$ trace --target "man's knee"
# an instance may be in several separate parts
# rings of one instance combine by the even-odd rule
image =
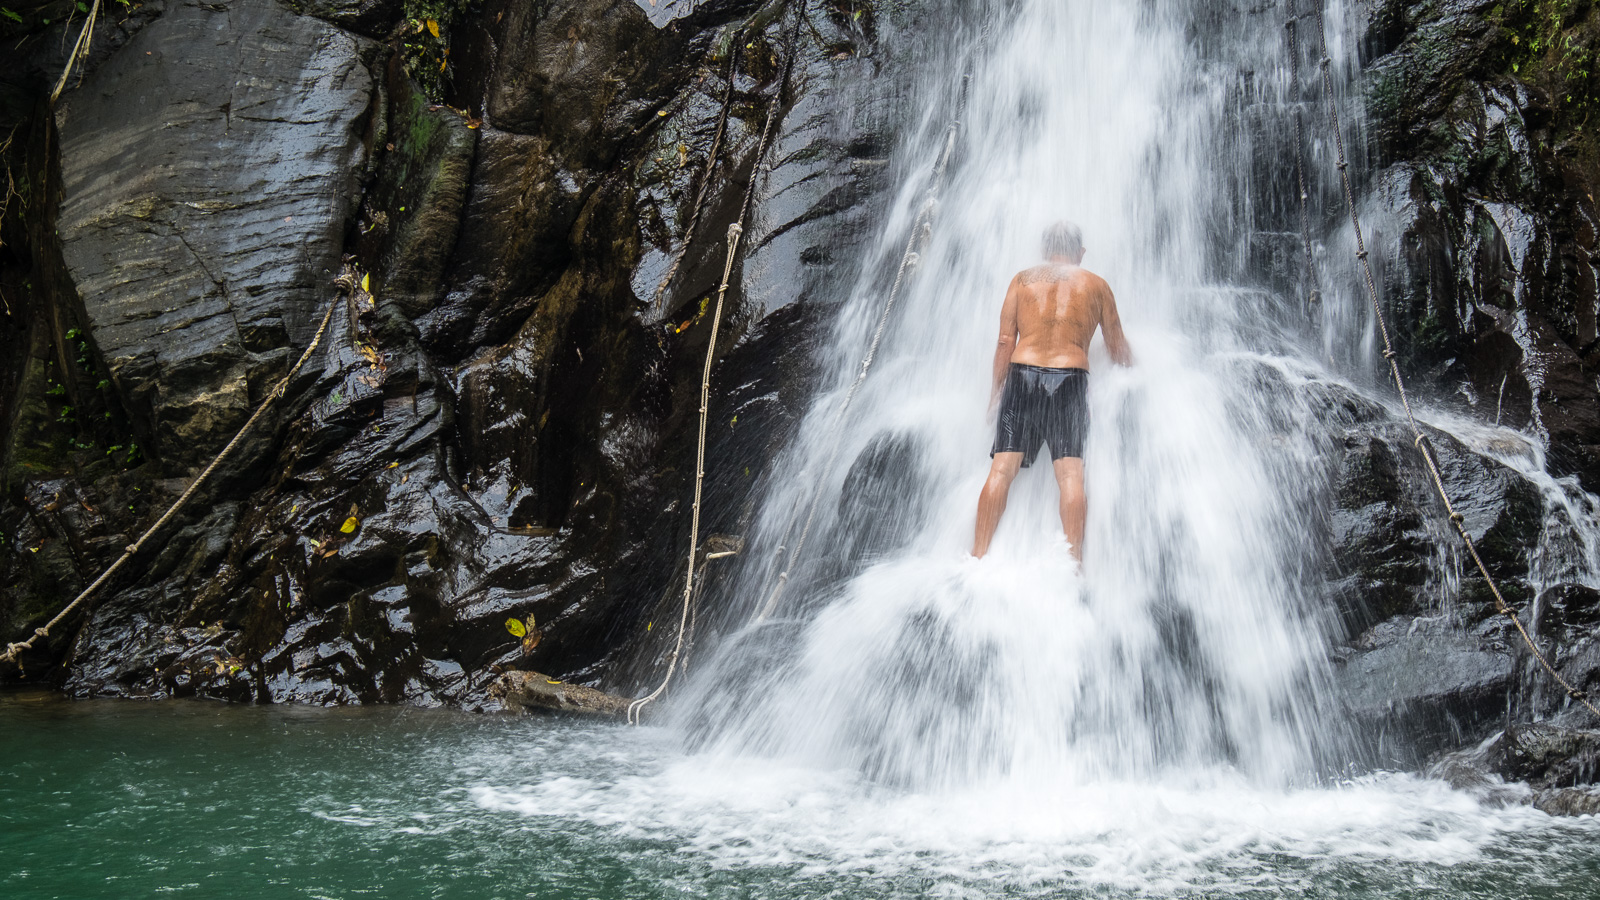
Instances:
[[[1081,458],[1063,458],[1055,461],[1054,466],[1056,478],[1061,489],[1064,493],[1068,492],[1081,493],[1083,489],[1083,464]]]
[[[1001,487],[1008,487],[1016,477],[1019,471],[1022,453],[1000,453],[994,455],[988,479],[989,484]]]

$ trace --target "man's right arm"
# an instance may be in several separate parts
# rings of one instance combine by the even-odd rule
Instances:
[[[1102,287],[1101,325],[1108,353],[1113,362],[1121,366],[1130,366],[1134,364],[1134,358],[1129,344],[1123,331],[1114,296],[1108,285]]]
[[[1002,309],[999,336],[993,363],[990,408],[991,412],[995,409],[1009,371],[1010,362],[1016,346],[1018,333],[1017,320],[1017,297],[1018,281],[1014,279],[1008,289]]]

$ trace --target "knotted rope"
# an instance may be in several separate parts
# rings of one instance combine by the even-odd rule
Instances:
[[[695,589],[695,574],[705,466],[710,382],[725,298],[744,231],[744,223],[750,211],[779,109],[782,103],[782,94],[792,72],[799,26],[805,12],[803,2],[795,17],[795,24],[790,36],[790,52],[778,93],[769,107],[752,167],[750,180],[741,202],[738,220],[729,225],[724,272],[718,290],[702,374],[696,459],[696,475],[691,518],[691,531],[679,625],[673,649],[669,655],[667,671],[662,681],[650,694],[632,701],[627,708],[627,722],[638,725],[644,707],[654,702],[667,690],[682,658],[687,636],[692,628],[691,619]],[[712,160],[708,161],[707,180],[715,163],[715,146]],[[670,271],[660,287],[663,291],[671,276]],[[684,250],[692,235],[686,233]],[[730,94],[732,73],[730,66]],[[722,554],[711,554],[708,559]]]
[[[0,662],[14,662],[22,651],[32,649],[35,641],[49,635],[51,630],[89,597],[141,549],[148,540],[176,515],[220,464],[236,447],[244,436],[275,401],[283,396],[289,384],[319,346],[338,302],[336,297],[329,305],[312,340],[290,371],[277,383],[230,441],[156,522],[152,525],[134,542],[126,547],[124,553],[94,581],[45,625],[37,629],[26,641],[10,643],[0,658]]]

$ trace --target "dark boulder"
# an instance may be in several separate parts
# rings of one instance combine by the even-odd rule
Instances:
[[[1499,726],[1504,720],[1516,679],[1516,657],[1497,631],[1462,632],[1444,617],[1421,618],[1402,616],[1382,622],[1362,634],[1349,649],[1336,657],[1335,678],[1349,712],[1371,741],[1374,761],[1386,767],[1411,767],[1439,747],[1457,746]]]
[[[359,39],[271,2],[221,10],[198,4],[175,4],[65,96],[59,114],[63,192],[59,226],[63,254],[117,389],[154,455],[180,471],[201,467],[225,443],[303,347],[332,294],[347,219],[356,205],[373,88]],[[259,435],[234,461],[246,467],[268,449]]]

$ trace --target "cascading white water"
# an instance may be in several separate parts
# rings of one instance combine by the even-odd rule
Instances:
[[[718,710],[701,727],[717,746],[777,753],[813,763],[856,766],[880,779],[909,784],[956,784],[1003,775],[1128,776],[1173,766],[1225,764],[1276,782],[1312,771],[1319,737],[1338,733],[1321,698],[1326,643],[1303,595],[1308,559],[1302,508],[1317,453],[1282,379],[1303,377],[1292,360],[1263,357],[1267,295],[1226,283],[1244,246],[1233,188],[1249,181],[1231,116],[1238,114],[1238,70],[1201,57],[1191,33],[1197,4],[1026,1],[993,12],[991,30],[975,54],[959,160],[942,191],[935,228],[865,387],[839,425],[840,391],[821,397],[760,523],[759,562],[800,529],[814,490],[822,491],[813,539],[771,628],[783,637],[735,640],[693,704]],[[1000,303],[1012,274],[1037,262],[1043,226],[1063,217],[1083,225],[1090,266],[1113,285],[1138,365],[1118,371],[1095,345],[1090,397],[1093,428],[1085,455],[1090,506],[1084,577],[1066,554],[1047,463],[1019,478],[990,558],[967,557],[992,428],[984,419]],[[848,384],[884,297],[876,273],[863,279],[840,323],[838,379]],[[879,556],[851,566],[837,532],[860,532],[850,508],[860,490],[882,491]],[[1281,40],[1281,21],[1238,12],[1229,46]],[[741,584],[753,611],[771,589],[772,571],[749,565]],[[927,170],[906,179],[897,221],[909,222],[926,191]],[[888,230],[883,253],[898,255],[904,224]],[[836,471],[820,471],[840,440]]]
[[[1254,137],[1289,128],[1281,9],[1201,0],[999,0],[948,17],[938,2],[919,12],[932,47],[915,64],[927,111],[904,148],[899,193],[824,351],[825,386],[777,472],[736,570],[718,570],[717,607],[702,609],[702,639],[665,730],[550,735],[516,751],[534,769],[530,783],[490,762],[469,794],[478,808],[527,816],[535,830],[598,833],[646,872],[661,872],[660,847],[711,896],[702,872],[744,869],[761,885],[750,896],[1005,896],[1296,895],[1332,884],[1329,897],[1424,896],[1443,890],[1444,873],[1542,852],[1559,828],[1531,809],[1493,810],[1439,782],[1384,774],[1325,779],[1353,761],[1328,687],[1326,599],[1315,596],[1325,568],[1312,536],[1340,426],[1327,398],[1359,394],[1323,361],[1365,380],[1372,336],[1344,267],[1322,259],[1326,301],[1319,330],[1262,277],[1250,241],[1294,218],[1287,208],[1255,221],[1283,146],[1255,155]],[[1139,363],[1121,371],[1092,351],[1086,574],[1079,575],[1063,543],[1048,465],[1019,477],[990,558],[967,558],[992,429],[984,417],[1000,303],[1011,275],[1037,261],[1040,231],[1058,217],[1082,223],[1092,267],[1113,285]],[[1541,474],[1539,456],[1500,430],[1453,428],[1468,443],[1543,481],[1550,523],[1535,567],[1553,579],[1600,571],[1600,532],[1579,518],[1594,500]],[[892,319],[870,377],[843,419],[837,413],[869,344],[908,231],[922,205],[963,72],[972,74],[958,156],[942,189],[932,237]],[[753,624],[786,570],[790,579],[773,618]],[[818,512],[804,552],[788,567],[815,496]],[[1310,138],[1313,165],[1330,165]]]

